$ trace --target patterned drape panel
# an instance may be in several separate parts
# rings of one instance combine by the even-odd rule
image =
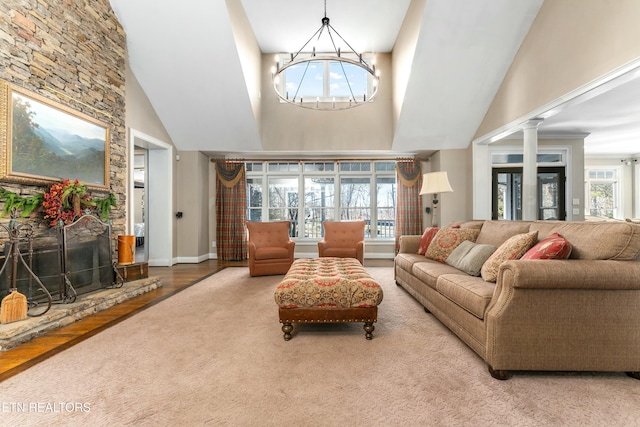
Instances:
[[[245,167],[244,163],[234,162],[221,162],[216,162],[216,215],[217,219],[216,230],[217,259],[230,260],[235,261],[247,259],[248,255],[246,228],[246,186]]]
[[[397,198],[396,221],[396,253],[398,252],[399,246],[399,237],[403,235],[411,235],[422,234],[422,208],[421,197],[419,194],[422,184],[422,176],[420,162],[411,160],[412,161],[400,161],[396,162],[397,181]]]

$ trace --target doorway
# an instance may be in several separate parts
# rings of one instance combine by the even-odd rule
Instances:
[[[143,149],[139,147],[135,147],[134,156],[134,168],[133,179],[134,183],[133,198],[133,206],[135,245],[135,262],[144,262],[148,260],[148,252],[145,243],[145,236],[148,235],[146,215],[147,209],[146,202],[149,196],[146,194],[147,170],[147,150]]]
[[[492,168],[492,220],[522,220],[522,167],[512,167],[508,168]],[[566,180],[564,167],[538,167],[537,177],[538,220],[566,220],[566,207],[565,192]]]
[[[145,153],[146,157],[144,192],[144,250],[149,266],[170,266],[174,264],[173,247],[174,224],[172,215],[173,207],[173,146],[134,129],[130,129],[129,152],[129,173],[130,179],[128,205],[128,224],[129,234],[135,234],[135,188],[134,180],[136,151]]]

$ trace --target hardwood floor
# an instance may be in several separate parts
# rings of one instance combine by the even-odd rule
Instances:
[[[177,264],[171,267],[149,267],[149,276],[159,276],[163,285],[157,289],[126,301],[115,306],[34,339],[13,349],[0,353],[0,382],[82,341],[152,305],[169,297],[208,276],[228,266],[246,266],[247,262],[234,262],[211,260],[196,264]]]
[[[159,276],[163,285],[159,288],[121,303],[113,307],[36,338],[11,350],[0,352],[0,382],[92,336],[109,327],[114,325],[196,283],[202,279],[215,273],[226,267],[235,267],[248,266],[247,261],[236,262],[212,260],[208,260],[197,264],[177,264],[171,267],[149,267],[149,276]],[[365,266],[393,266],[393,260],[365,260]]]

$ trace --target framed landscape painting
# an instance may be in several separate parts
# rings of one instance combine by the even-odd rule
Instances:
[[[92,189],[108,191],[109,187],[109,129],[107,125],[89,116],[36,94],[17,87],[0,80],[0,157],[0,180],[30,184],[43,184],[60,181],[67,178],[73,180],[77,179]]]

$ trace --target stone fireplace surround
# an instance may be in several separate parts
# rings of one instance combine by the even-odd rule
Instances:
[[[111,7],[109,0],[97,0],[89,2],[67,2],[51,1],[27,2],[19,0],[0,1],[0,52],[4,62],[0,70],[0,79],[54,101],[106,123],[109,128],[108,161],[108,192],[116,196],[116,206],[110,212],[113,235],[126,234],[127,174],[128,165],[125,114],[126,36]],[[0,182],[0,186],[24,197],[45,191],[50,183],[27,179]],[[76,179],[73,175],[63,178]],[[39,227],[35,233],[45,230]]]

